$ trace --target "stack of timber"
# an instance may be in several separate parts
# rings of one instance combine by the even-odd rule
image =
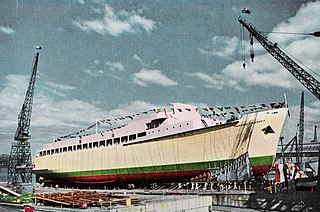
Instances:
[[[42,202],[43,205],[58,205],[66,207],[74,207],[83,208],[92,207],[99,206],[97,207],[104,206],[109,206],[112,204],[123,204],[125,205],[132,201],[129,197],[125,196],[115,196],[110,194],[104,193],[93,192],[83,191],[75,191],[77,192],[59,193],[50,193],[38,194],[33,197],[38,203]]]

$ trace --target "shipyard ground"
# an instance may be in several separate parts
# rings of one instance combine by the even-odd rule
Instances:
[[[78,192],[82,192],[86,193],[97,192],[101,194],[109,194],[119,199],[107,205],[101,205],[100,207],[96,205],[87,209],[83,209],[70,207],[64,207],[67,205],[52,201],[44,201],[40,198],[36,200],[34,206],[37,211],[119,211],[117,212],[126,211],[239,211],[251,192],[249,191],[236,190],[232,191],[227,191],[229,195],[225,195],[225,191],[196,190],[174,189],[160,189],[156,190],[150,189],[133,189],[129,190],[125,189],[100,190],[84,189],[78,189],[46,187],[38,186],[35,187],[35,195],[48,194],[63,196],[63,194]],[[8,211],[21,211],[23,206],[22,204],[18,205],[7,204],[1,205],[0,203],[0,209],[5,207],[11,209]],[[128,206],[125,201],[120,201],[118,200],[130,197],[130,203]],[[226,206],[219,206],[216,204],[221,204],[222,202]],[[248,209],[243,208],[243,211],[248,211]],[[230,207],[227,205],[233,205]]]
[[[243,204],[252,192],[247,190],[245,193],[241,190],[233,191],[230,190],[228,195],[223,191],[198,190],[170,189],[160,189],[156,190],[148,189],[133,189],[129,190],[121,189],[114,189],[110,190],[85,190],[88,191],[103,192],[111,194],[114,196],[123,196],[130,197],[133,203],[130,207],[123,204],[114,204],[111,208],[105,207],[101,210],[120,211],[118,212],[125,211],[211,211],[240,211],[238,210],[248,211],[248,208],[242,208]],[[58,188],[60,189],[38,187],[35,193],[66,192],[74,191],[78,189],[66,189]],[[225,206],[216,205],[221,203],[225,204]]]
[[[288,190],[275,193],[269,193],[262,189],[255,191],[232,190],[224,191],[207,191],[173,190],[147,190],[140,189],[136,190],[107,190],[106,192],[118,195],[126,195],[133,199],[139,200],[142,205],[136,205],[136,208],[132,207],[130,211],[138,211],[138,209],[144,211],[210,211],[209,208],[213,211],[320,211],[319,201],[320,197],[319,193],[315,192],[303,191]],[[122,206],[115,208],[119,211],[129,211],[129,207]],[[46,192],[54,190],[49,188]],[[171,210],[167,210],[167,207],[171,207]],[[142,210],[148,208],[150,210]],[[154,210],[156,208],[159,210]]]
[[[95,206],[87,209],[73,208],[65,208],[59,204],[49,207],[42,204],[35,206],[37,211],[116,211],[120,212],[131,211],[220,211],[320,211],[319,203],[320,195],[316,191],[312,192],[308,191],[298,191],[291,189],[274,193],[270,193],[262,188],[254,188],[255,191],[230,189],[222,190],[199,190],[171,189],[133,189],[129,190],[125,189],[98,190],[86,189],[70,189],[62,188],[42,187],[38,185],[35,189],[35,194],[39,194],[50,193],[55,194],[81,191],[86,192],[92,192],[107,193],[117,197],[128,197],[132,200],[129,206],[124,202],[115,202],[108,206],[105,205],[100,207]],[[6,211],[23,211],[23,205],[12,205],[8,204],[0,205],[0,209],[6,209]]]

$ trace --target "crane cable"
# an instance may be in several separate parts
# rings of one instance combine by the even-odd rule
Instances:
[[[303,35],[311,35],[315,37],[320,37],[320,31],[316,31],[312,33],[308,33],[294,32],[260,32],[263,33],[267,33],[282,34],[288,34]]]
[[[244,42],[244,25],[243,27],[240,23],[240,33],[241,43],[241,47],[242,51],[241,52],[241,58],[243,61],[243,67],[245,70],[246,65],[245,60],[246,60],[245,51],[245,46],[243,42]]]
[[[244,26],[240,24],[240,32],[241,38],[242,54],[243,66],[244,70],[246,66],[245,59],[246,59],[245,52],[245,47],[243,43],[244,41]],[[312,35],[316,37],[320,37],[320,31],[316,31],[312,33],[308,33],[292,32],[270,32],[260,31],[260,33],[269,33],[282,34],[286,34],[305,35]],[[250,34],[250,53],[251,61],[253,62],[254,55],[253,42],[253,36],[254,35]],[[291,55],[291,57],[292,57],[302,65],[306,67],[307,69],[319,77],[320,77],[320,75],[304,64],[296,58],[295,57]]]
[[[253,36],[250,32],[250,54],[251,62],[254,62],[254,56],[253,41]]]

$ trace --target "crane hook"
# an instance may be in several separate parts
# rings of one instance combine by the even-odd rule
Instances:
[[[255,56],[253,51],[251,51],[250,56],[252,62],[254,62],[254,56]]]

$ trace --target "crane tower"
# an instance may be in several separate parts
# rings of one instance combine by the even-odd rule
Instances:
[[[12,143],[10,155],[9,160],[8,174],[7,183],[12,185],[27,184],[32,184],[32,167],[30,145],[29,139],[31,138],[29,134],[29,130],[30,126],[31,116],[33,101],[36,76],[37,69],[39,57],[39,51],[42,47],[36,46],[36,51],[33,62],[32,71],[29,83],[24,102],[21,109],[20,113],[18,117],[18,126],[16,130],[14,138],[15,142]]]

